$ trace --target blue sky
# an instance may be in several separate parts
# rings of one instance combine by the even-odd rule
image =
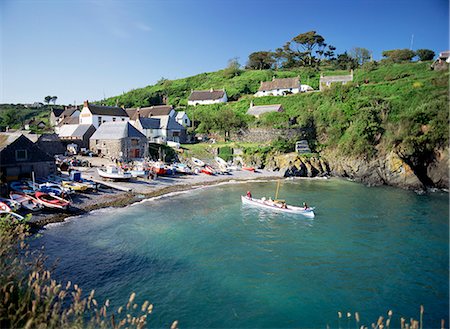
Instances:
[[[56,95],[60,104],[80,104],[84,99],[97,100],[154,83],[162,77],[174,79],[225,68],[229,59],[236,57],[244,65],[250,52],[261,50],[273,50],[300,33],[315,30],[325,38],[326,42],[336,46],[338,54],[357,46],[373,50],[374,59],[380,59],[382,50],[410,47],[411,36],[414,35],[413,49],[427,48],[438,52],[449,48],[449,0],[299,0],[295,1],[219,0],[192,0],[112,1],[104,0],[88,1],[52,0],[42,1],[0,0],[1,23],[1,84],[0,103],[25,103],[43,100],[46,95]]]

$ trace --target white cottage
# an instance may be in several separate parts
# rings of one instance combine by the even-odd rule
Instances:
[[[273,77],[272,81],[264,81],[266,82],[261,81],[260,87],[258,91],[255,95],[256,97],[269,96],[283,96],[287,94],[293,94],[301,92],[301,88],[300,81],[299,77],[291,78],[285,78],[277,79]]]
[[[130,119],[127,113],[123,108],[110,106],[102,106],[90,104],[85,100],[83,108],[79,116],[79,124],[84,124],[93,125],[97,129],[102,124],[108,122],[117,122],[121,121],[128,122]]]
[[[182,111],[178,111],[176,115],[176,120],[177,122],[185,127],[189,127],[191,126],[191,122],[189,118],[186,113],[187,112]]]
[[[190,95],[188,99],[188,105],[194,105],[192,106],[201,105],[205,105],[219,103],[226,103],[228,99],[225,89],[219,90],[215,90],[211,88],[210,90],[192,90]]]

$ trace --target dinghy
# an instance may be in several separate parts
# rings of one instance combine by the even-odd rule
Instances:
[[[61,183],[63,187],[64,187],[71,190],[72,191],[85,191],[90,187],[86,184],[72,181],[62,181]]]
[[[186,164],[180,163],[175,163],[172,165],[176,172],[176,173],[187,174],[191,174],[192,172],[192,170]]]
[[[191,158],[192,162],[197,166],[201,167],[205,166],[205,162],[202,161],[202,160],[192,157]]]
[[[10,198],[16,202],[18,202],[21,206],[23,208],[30,211],[37,211],[42,209],[42,205],[40,204],[38,200],[37,200],[31,196],[24,193],[16,192],[10,192]]]
[[[4,203],[5,204],[13,211],[19,210],[21,207],[20,203],[17,202],[11,199],[4,198],[0,198],[0,202]]]
[[[106,167],[106,171],[105,169],[97,168],[98,173],[100,177],[104,179],[117,180],[130,180],[132,177],[131,173],[126,171],[120,170],[115,166],[110,165]]]
[[[266,200],[265,198],[259,199],[254,198],[246,196],[241,196],[242,203],[248,205],[279,212],[302,215],[303,216],[312,219],[315,217],[314,208],[306,207],[300,207],[289,205],[285,203],[277,202],[270,200]]]
[[[244,166],[243,165],[242,170],[253,172],[255,172],[255,168],[254,167],[250,167]]]
[[[70,202],[55,195],[51,195],[43,192],[37,191],[35,194],[36,198],[44,207],[56,209],[61,209],[65,210],[69,208]]]
[[[10,212],[13,210],[5,203],[0,201],[0,211]]]
[[[10,188],[14,191],[15,191],[32,195],[35,191],[27,182],[21,181],[16,181],[11,183],[10,184]]]
[[[201,168],[200,172],[204,173],[208,175],[215,175],[215,173],[214,169],[210,166],[207,165],[202,168]]]

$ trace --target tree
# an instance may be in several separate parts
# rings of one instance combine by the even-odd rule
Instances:
[[[48,105],[52,99],[52,96],[46,96],[44,99],[44,100]]]
[[[249,55],[249,58],[246,67],[250,69],[259,69],[259,70],[272,68],[272,67],[275,62],[275,60],[273,56],[273,53],[269,51],[257,51],[259,52],[254,52]]]
[[[353,58],[347,54],[347,52],[342,53],[344,54],[339,54],[334,64],[337,69],[346,70],[355,69],[358,65],[357,61]]]
[[[351,50],[350,55],[353,59],[354,58],[359,65],[362,65],[370,60],[371,56],[370,52],[368,49],[359,47],[356,47]]]
[[[53,96],[52,95],[51,100],[54,104],[54,106],[58,97],[57,96]]]
[[[407,49],[396,49],[392,50],[382,51],[382,56],[395,63],[397,63],[407,61],[411,61],[412,58],[416,55],[414,51]]]
[[[435,56],[435,52],[429,49],[418,49],[416,52],[416,54],[419,58],[420,61],[427,61],[432,60]]]
[[[245,121],[239,116],[230,108],[226,108],[219,111],[214,111],[214,129],[218,131],[223,132],[225,141],[229,140],[230,132],[246,126]]]
[[[239,76],[241,72],[241,68],[240,70],[241,65],[239,64],[238,59],[237,57],[230,59],[226,68],[225,68],[223,73],[224,77],[229,78],[236,77],[234,76]]]
[[[326,46],[325,39],[315,31],[311,31],[304,33],[300,34],[293,38],[292,41],[296,45],[299,58],[302,58],[304,63],[311,66],[315,60],[315,56],[312,54],[313,50],[317,48],[316,53],[320,56],[322,55]]]

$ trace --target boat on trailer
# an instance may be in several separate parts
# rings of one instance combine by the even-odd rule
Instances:
[[[315,216],[313,207],[301,207],[289,205],[283,202],[278,202],[270,200],[266,200],[265,198],[258,199],[246,196],[241,196],[242,203],[248,205],[279,212],[294,214],[298,214],[308,218],[313,219]]]

